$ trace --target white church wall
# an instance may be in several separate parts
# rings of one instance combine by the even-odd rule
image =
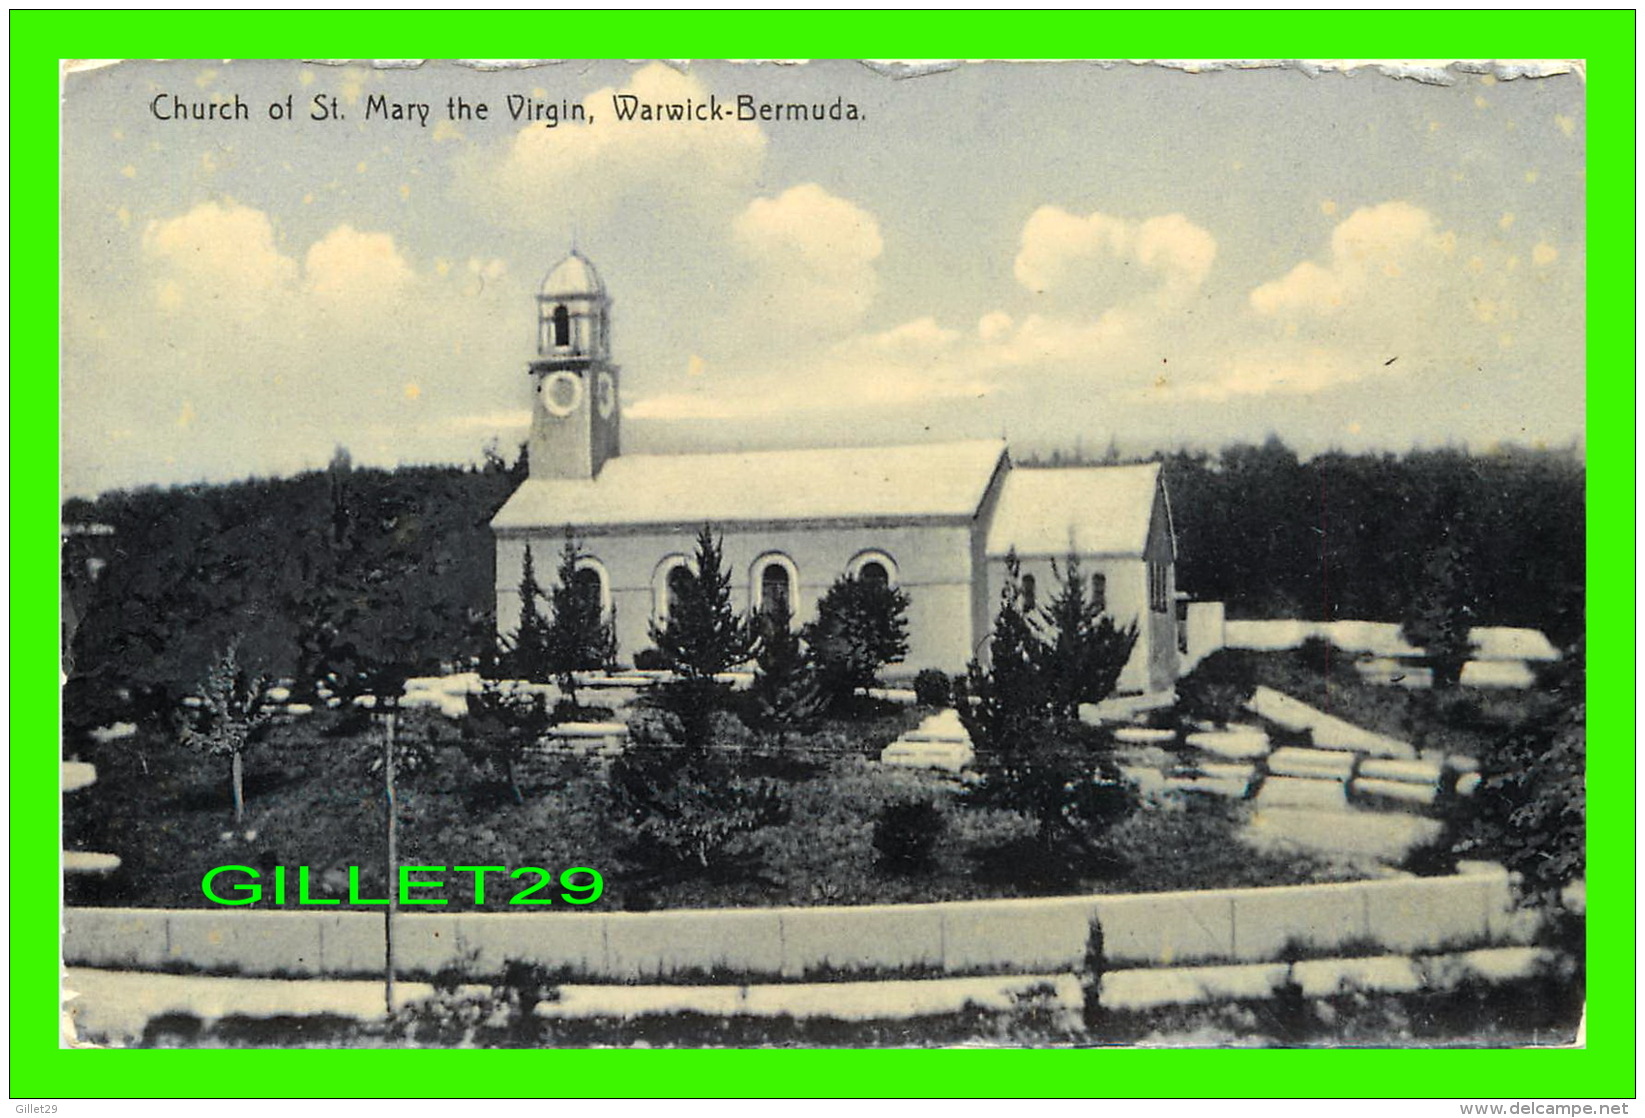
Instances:
[[[894,562],[896,584],[909,595],[910,654],[904,664],[893,667],[889,674],[904,675],[929,666],[953,673],[963,670],[972,648],[971,525],[862,525],[727,526],[716,530],[723,543],[724,566],[732,573],[733,605],[748,611],[756,601],[754,561],[772,552],[791,561],[799,580],[794,610],[798,625],[814,619],[818,601],[858,555],[866,551],[882,552]],[[652,646],[648,628],[658,606],[659,564],[672,556],[693,557],[697,527],[580,536],[584,551],[598,560],[608,579],[607,590],[617,615],[620,660],[630,662],[637,651]],[[518,593],[527,538],[510,535],[497,540],[496,584],[499,630],[506,634],[518,627]],[[535,535],[529,540],[538,582],[545,593],[552,587],[564,538],[563,530]]]

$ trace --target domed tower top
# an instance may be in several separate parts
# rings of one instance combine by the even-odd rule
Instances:
[[[550,271],[543,281],[538,292],[539,316],[538,353],[541,358],[605,360],[609,354],[609,322],[610,300],[603,283],[591,262],[575,249]]]
[[[544,298],[563,297],[581,297],[606,298],[604,285],[592,263],[574,249],[546,276],[539,290],[539,295]]]

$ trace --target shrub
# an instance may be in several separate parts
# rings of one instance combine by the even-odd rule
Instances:
[[[1241,716],[1244,706],[1256,689],[1256,679],[1250,658],[1237,651],[1224,649],[1205,658],[1190,674],[1179,679],[1177,686],[1180,707],[1193,716],[1210,720],[1223,725]]]
[[[574,537],[568,533],[557,573],[557,582],[549,597],[550,613],[545,625],[542,667],[551,674],[574,708],[577,702],[575,673],[610,668],[616,661],[617,643],[614,617],[607,618],[599,593],[580,580],[583,562],[587,557]]]
[[[927,668],[919,671],[914,680],[914,690],[917,702],[922,705],[937,707],[950,705],[953,697],[952,682],[946,674],[936,669]]]
[[[731,604],[731,574],[722,568],[722,547],[706,524],[697,537],[694,569],[688,567],[666,619],[651,624],[651,634],[667,668],[689,679],[709,679],[751,659],[756,649],[756,636],[750,620],[737,614]]]
[[[516,777],[516,768],[551,725],[544,694],[519,692],[485,681],[480,692],[466,695],[468,716],[462,727],[461,750],[477,765],[495,768],[504,779],[515,802],[524,803]]]
[[[632,751],[612,763],[610,777],[613,806],[635,835],[623,852],[642,877],[669,882],[696,875],[720,881],[755,875],[762,861],[761,852],[750,840],[757,831],[786,822],[790,810],[780,790],[773,782],[742,777],[721,760],[702,752],[676,750]]]
[[[1138,629],[1135,622],[1121,629],[1103,611],[1103,604],[1089,598],[1077,555],[1070,554],[1061,567],[1053,567],[1060,581],[1056,596],[1030,620],[1038,632],[1029,649],[1043,677],[1053,717],[1075,718],[1082,703],[1100,703],[1112,694],[1136,644]]]
[[[637,670],[646,671],[660,671],[667,670],[669,664],[661,651],[653,646],[636,651],[634,658],[634,666]]]
[[[936,843],[945,829],[945,819],[941,811],[929,800],[891,802],[882,808],[875,823],[872,840],[881,868],[893,873],[910,873],[929,868]]]
[[[1046,667],[1055,658],[1035,631],[1024,608],[1017,559],[1008,554],[1001,604],[989,643],[990,664],[986,670],[974,660],[962,684],[956,684],[956,708],[976,750],[981,779],[967,795],[971,803],[1018,812],[1035,822],[1034,849],[1024,853],[1023,873],[1049,880],[1061,878],[1099,853],[1094,840],[1137,807],[1136,790],[1118,769],[1110,737],[1069,717],[1067,681]]]
[[[821,713],[824,703],[820,683],[806,661],[799,637],[793,630],[786,610],[761,615],[756,622],[759,640],[756,662],[757,668],[751,691],[757,721],[776,727],[792,726],[809,721]]]
[[[818,604],[818,617],[804,628],[803,635],[823,692],[831,705],[838,707],[849,701],[858,689],[874,686],[881,668],[902,661],[908,650],[907,617],[908,595],[884,583],[843,576],[834,583]]]
[[[1344,658],[1344,654],[1328,639],[1315,635],[1306,638],[1298,648],[1298,658],[1304,666],[1323,675],[1330,675]]]

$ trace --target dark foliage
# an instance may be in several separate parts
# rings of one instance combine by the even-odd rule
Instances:
[[[935,847],[945,828],[944,815],[930,799],[889,803],[882,808],[874,826],[873,845],[881,868],[892,873],[914,873],[930,868]]]
[[[723,567],[722,547],[707,524],[698,533],[694,566],[687,568],[666,620],[651,625],[651,636],[667,668],[690,680],[709,680],[753,658],[757,639],[751,622],[737,613],[731,603],[731,573]]]
[[[858,579],[847,575],[836,580],[819,602],[817,618],[805,627],[803,636],[825,695],[835,707],[850,700],[857,690],[874,686],[881,668],[901,662],[909,650],[906,613],[910,602],[907,594],[882,582]]]
[[[1136,790],[1117,767],[1111,737],[1068,716],[1066,674],[1069,670],[1036,631],[1024,610],[1017,558],[1007,556],[1005,581],[989,647],[989,667],[973,660],[963,684],[956,686],[956,707],[976,750],[981,782],[970,790],[971,803],[1018,812],[1036,824],[1032,850],[1001,851],[995,860],[1013,865],[1026,878],[1071,879],[1105,861],[1097,840],[1138,806]]]
[[[755,676],[750,692],[758,723],[776,729],[794,728],[812,721],[821,713],[825,705],[821,682],[808,663],[798,634],[793,630],[788,612],[781,610],[763,613],[755,621],[758,644]]]
[[[517,779],[519,765],[550,727],[551,720],[546,708],[546,697],[539,693],[513,692],[488,681],[478,693],[471,692],[466,697],[468,716],[462,727],[461,748],[475,765],[492,769],[504,780],[515,803],[523,803],[523,798]]]
[[[518,590],[520,613],[519,622],[500,665],[504,673],[512,678],[541,683],[549,682],[553,673],[550,626],[540,607],[543,594],[536,576],[533,552],[528,543],[525,549],[522,564],[522,575]]]
[[[951,705],[953,696],[953,682],[948,675],[937,669],[926,668],[919,671],[915,676],[913,688],[918,703],[923,706],[940,707]]]
[[[1474,625],[1519,625],[1542,629],[1560,646],[1577,638],[1584,628],[1585,541],[1585,469],[1575,451],[1507,448],[1485,455],[1450,449],[1414,451],[1402,456],[1329,452],[1302,463],[1280,440],[1271,436],[1262,446],[1236,445],[1215,454],[1182,451],[1162,457],[1179,545],[1177,582],[1202,599],[1226,601],[1231,617],[1394,620],[1404,618],[1412,587],[1398,568],[1416,572],[1435,548],[1447,543],[1465,557],[1475,596]]]
[[[1494,859],[1522,875],[1523,889],[1533,900],[1546,901],[1585,874],[1585,647],[1580,641],[1566,652],[1561,671],[1552,683],[1560,701],[1508,732],[1482,766],[1482,781],[1472,797],[1461,800],[1463,815],[1458,824],[1460,853]]]
[[[1195,717],[1210,720],[1222,725],[1241,717],[1245,703],[1255,691],[1256,679],[1250,657],[1233,650],[1219,650],[1204,659],[1187,675],[1178,680],[1177,686],[1180,708]]]
[[[1433,688],[1441,691],[1455,688],[1474,647],[1470,635],[1477,609],[1471,570],[1474,561],[1449,534],[1423,558],[1418,567],[1419,577],[1409,592],[1407,607],[1402,616],[1402,635],[1407,642],[1424,650],[1432,674]]]
[[[295,676],[301,699],[354,631],[375,627],[415,641],[399,657],[420,664],[467,663],[492,647],[492,550],[488,520],[515,484],[508,475],[446,467],[403,467],[394,471],[357,469],[340,453],[329,468],[286,479],[117,492],[64,505],[64,522],[108,525],[113,535],[71,539],[75,553],[98,547],[105,564],[95,578],[73,579],[78,622],[72,631],[64,712],[70,733],[119,720],[167,727],[186,688],[203,677],[223,648],[238,639],[242,661],[271,677]]]
[[[607,616],[599,594],[578,583],[578,574],[587,556],[576,539],[568,533],[550,597],[550,611],[545,628],[545,666],[572,704],[576,704],[576,673],[613,668],[617,654],[615,619]]]
[[[1089,598],[1077,556],[1069,555],[1056,570],[1059,581],[1057,593],[1033,618],[1040,635],[1033,648],[1046,688],[1052,717],[1070,719],[1077,717],[1080,704],[1099,703],[1111,696],[1136,644],[1138,633],[1136,622],[1120,628],[1103,611],[1103,606]]]
[[[745,777],[722,757],[688,748],[630,751],[611,765],[610,786],[614,808],[634,837],[621,851],[636,878],[655,883],[697,876],[716,881],[758,879],[764,855],[755,839],[760,831],[786,823],[790,812],[780,787],[772,781]]]

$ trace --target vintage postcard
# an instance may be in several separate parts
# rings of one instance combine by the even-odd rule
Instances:
[[[1585,992],[1585,79],[1579,64],[929,63],[135,61],[66,67],[62,87],[61,445],[65,1044],[104,1047],[1568,1046],[1579,1043]]]

